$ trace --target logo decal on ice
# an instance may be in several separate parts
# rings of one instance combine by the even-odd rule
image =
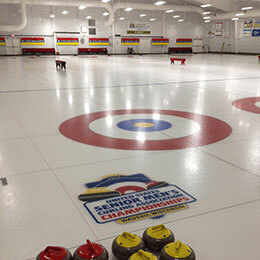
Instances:
[[[100,180],[98,181],[85,184],[87,191],[79,195],[79,200],[84,201],[84,206],[97,223],[101,224],[115,221],[122,224],[144,219],[147,218],[151,218],[155,219],[160,216],[187,208],[187,204],[197,201],[196,199],[175,185],[172,185],[162,181],[160,182],[152,180],[145,175],[140,173],[141,174],[125,175],[121,175],[117,174],[105,176]]]

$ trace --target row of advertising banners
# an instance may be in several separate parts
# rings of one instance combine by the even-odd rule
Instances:
[[[260,37],[260,20],[255,20],[252,19],[244,21],[241,25],[242,27],[242,36],[245,37]],[[230,36],[230,28],[229,30],[230,25],[226,20],[225,25],[226,25],[225,28],[223,22],[217,22],[214,24],[209,25],[208,34],[209,37],[220,36]]]
[[[259,37],[260,35],[260,20],[247,20],[244,22],[243,31],[243,37],[251,37],[251,36],[255,37]]]
[[[21,44],[22,46],[27,45],[43,45],[46,43],[45,42],[44,38],[35,38],[37,37],[30,38],[26,37],[26,38],[22,37],[24,38],[21,38]],[[75,46],[79,45],[79,38],[57,38],[57,45],[60,46],[64,46],[68,45],[71,46]],[[100,45],[110,45],[109,38],[89,38],[89,45],[95,46]],[[121,45],[139,45],[140,43],[140,38],[121,38]],[[152,38],[151,40],[151,44],[154,45],[169,45],[169,39],[167,38]],[[185,39],[187,38],[180,38],[176,39],[176,45],[192,45],[192,40],[191,38]],[[0,37],[0,45],[5,46],[5,39],[4,37]]]

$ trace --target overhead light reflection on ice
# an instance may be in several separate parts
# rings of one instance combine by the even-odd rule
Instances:
[[[160,118],[160,114],[156,113],[153,113],[153,119],[155,120],[159,120]]]
[[[199,168],[199,159],[198,157],[199,153],[192,151],[188,152],[187,151],[184,162],[185,168],[189,170],[191,174],[193,174],[197,172]]]
[[[144,142],[145,141],[145,137],[144,133],[141,133],[141,132],[137,134],[136,139],[141,142]]]
[[[57,88],[56,93],[57,98],[60,98],[60,90],[58,89]]]
[[[130,101],[127,101],[126,106],[127,109],[130,110],[132,106],[131,105]]]
[[[87,104],[85,104],[84,109],[86,114],[88,114],[90,112],[89,105]]]
[[[240,120],[239,123],[239,127],[242,127],[249,128],[250,124],[249,122],[245,122],[242,120]]]
[[[113,123],[113,121],[112,116],[107,116],[106,118],[106,122],[107,126],[111,128]]]
[[[73,104],[73,98],[71,94],[70,94],[68,98],[69,104]]]
[[[106,102],[109,103],[111,98],[110,94],[108,92],[106,95]]]

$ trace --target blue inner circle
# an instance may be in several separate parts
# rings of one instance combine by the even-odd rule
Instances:
[[[124,130],[132,131],[147,132],[162,131],[168,129],[172,127],[172,124],[168,122],[162,120],[146,119],[131,119],[133,120],[128,120],[122,121],[117,124],[117,128],[118,127]],[[153,126],[145,127],[138,127],[134,125],[138,123],[144,123],[153,124]]]

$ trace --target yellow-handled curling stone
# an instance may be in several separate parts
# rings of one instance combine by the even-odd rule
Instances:
[[[83,245],[76,249],[73,256],[73,260],[87,260],[85,259],[92,260],[108,260],[108,253],[107,251],[102,245],[95,243],[90,242],[90,240],[87,240],[87,243]]]
[[[163,260],[196,260],[195,253],[192,248],[178,240],[179,241],[170,243],[163,247],[162,251],[161,249],[160,259]]]
[[[143,234],[143,240],[147,248],[151,250],[159,251],[166,245],[170,243],[175,241],[175,238],[173,233],[170,229],[166,228],[163,224],[155,226],[151,227],[150,227],[145,230]]]
[[[130,260],[158,260],[158,257],[150,252],[145,251],[143,250],[139,250],[139,251],[133,254],[129,259]]]
[[[123,260],[127,260],[131,255],[135,253],[141,249],[144,249],[144,244],[140,236],[127,232],[125,232],[115,238],[112,244],[112,251],[113,253],[118,259]]]

